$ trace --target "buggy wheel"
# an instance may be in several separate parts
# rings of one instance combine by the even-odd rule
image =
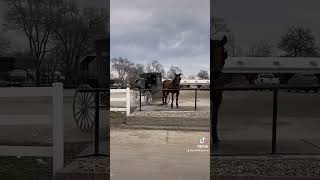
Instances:
[[[151,103],[152,101],[152,97],[150,91],[146,91],[144,94],[144,99],[147,104]]]
[[[94,113],[95,111],[94,107],[95,103],[95,97],[93,92],[80,92],[80,90],[90,90],[92,89],[89,85],[85,84],[84,85],[80,85],[77,89],[74,96],[73,103],[73,114],[74,120],[78,127],[83,131],[87,131],[91,129],[94,125],[95,115]]]
[[[138,91],[133,91],[133,99],[135,102],[139,101],[140,96],[140,92]]]

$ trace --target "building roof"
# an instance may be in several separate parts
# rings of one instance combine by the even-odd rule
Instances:
[[[280,73],[320,73],[320,58],[311,58],[299,57],[295,58],[289,57],[230,57],[225,61],[224,72],[227,73],[275,73],[273,72]]]

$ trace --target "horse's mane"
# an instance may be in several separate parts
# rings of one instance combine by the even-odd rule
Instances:
[[[172,89],[176,87],[175,83],[175,79],[171,80],[169,79],[165,79],[167,80],[163,81],[163,88],[165,88],[165,81],[166,82],[168,82],[168,87],[166,87],[166,89]]]
[[[178,87],[176,84],[176,76],[174,79],[170,81],[170,84],[168,88],[173,88]]]

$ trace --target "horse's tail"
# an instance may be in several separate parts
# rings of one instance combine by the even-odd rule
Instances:
[[[165,89],[166,87],[165,88],[166,82],[169,80],[164,80],[162,83],[162,88]]]

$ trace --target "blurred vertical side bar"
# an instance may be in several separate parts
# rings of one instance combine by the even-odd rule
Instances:
[[[222,102],[223,91],[215,89],[217,88],[222,89],[224,86],[224,81],[223,70],[228,54],[224,47],[227,42],[227,37],[223,36],[220,40],[213,37],[213,32],[215,31],[215,27],[212,23],[211,19],[214,15],[214,6],[213,1],[210,1],[210,59],[210,120],[211,120],[210,138],[211,142],[210,147],[210,178],[213,179],[214,165],[213,158],[213,154],[214,148],[218,146],[219,141],[217,129],[219,119],[218,116],[220,106]]]
[[[213,153],[212,142],[212,106],[213,108],[212,103],[212,73],[211,73],[213,68],[212,67],[212,53],[211,48],[212,50],[211,36],[213,24],[212,24],[211,20],[213,16],[214,15],[212,11],[213,11],[213,1],[210,1],[210,32],[209,36],[210,42],[210,71],[209,69],[210,75],[210,86],[209,84],[210,92],[210,158],[210,180],[214,179],[213,178],[213,162],[213,158],[211,158]]]
[[[97,35],[96,42],[96,55],[97,59],[96,63],[97,71],[97,79],[98,87],[104,87],[109,89],[110,85],[110,0],[105,0],[106,5],[107,21],[106,34],[101,34]],[[107,145],[101,144],[102,148],[106,148],[106,158],[107,168],[106,180],[110,180],[110,90],[106,92],[108,93],[104,93],[104,104],[106,107],[102,112],[100,109],[100,118],[103,122],[100,122],[100,141],[106,142]]]

